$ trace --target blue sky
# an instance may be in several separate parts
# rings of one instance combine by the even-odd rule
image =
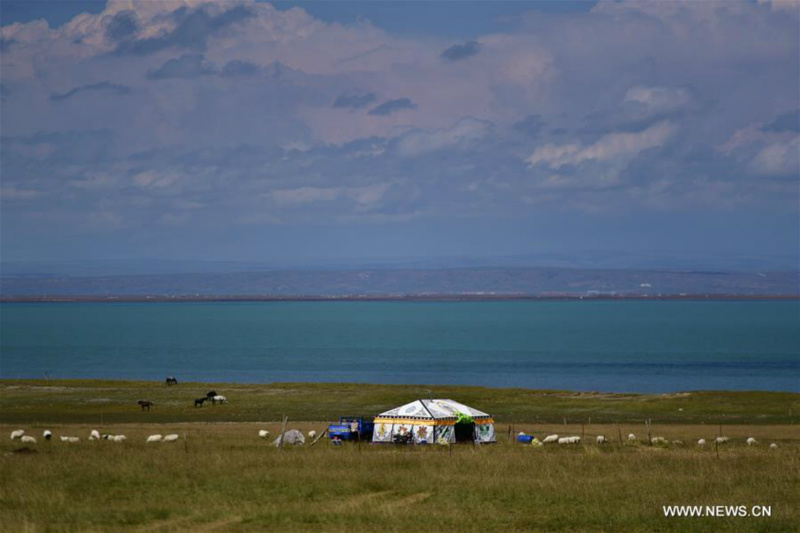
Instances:
[[[796,264],[798,249],[798,14],[796,2],[316,2],[2,2],[0,246],[3,261],[138,258],[318,262],[388,257],[494,256],[606,250],[681,257],[720,254],[789,258],[784,264]]]

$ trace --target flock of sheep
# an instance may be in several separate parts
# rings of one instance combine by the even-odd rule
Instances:
[[[546,436],[539,444],[543,445],[550,444],[556,444],[565,445],[581,443],[581,436],[561,436],[554,434]],[[96,430],[91,430],[88,441],[108,440],[114,442],[125,442],[128,438],[124,435],[101,434]],[[25,444],[37,444],[37,438],[26,434],[25,430],[19,429],[11,432],[11,441],[19,440]],[[290,430],[282,435],[285,442],[302,445],[306,440],[299,430]],[[154,434],[147,437],[146,443],[163,442],[174,442],[180,439],[178,434],[163,435],[159,434]],[[670,441],[662,437],[652,437],[649,442],[654,445],[666,445],[670,444],[680,446],[684,445],[684,441],[678,440]],[[72,436],[60,436],[61,442],[75,443],[80,441],[80,437]],[[721,436],[711,441],[717,445],[726,444],[731,439]],[[611,442],[604,435],[600,435],[596,437],[597,444],[603,445]],[[760,443],[754,437],[748,437],[744,442],[749,446],[756,446]],[[269,438],[270,434],[269,430],[258,430],[258,437],[265,440]],[[51,430],[43,430],[43,440],[50,441],[53,437]],[[638,437],[631,432],[626,439],[630,442],[638,442]],[[702,448],[708,444],[707,440],[702,438],[697,441],[697,445]],[[310,430],[307,437],[312,440],[317,436],[316,430]],[[277,447],[280,443],[282,438],[280,435],[273,443]],[[769,445],[769,449],[777,449],[778,445],[774,442]],[[524,432],[520,432],[519,436],[524,436]]]
[[[93,441],[106,440],[114,442],[125,442],[128,438],[124,435],[101,434],[96,430],[91,430],[88,440]],[[19,429],[11,432],[10,437],[12,441],[18,440],[22,443],[27,444],[37,444],[37,439],[33,436],[27,435],[25,430]],[[160,435],[162,434],[154,434],[146,438],[146,443],[163,442],[174,442],[179,440],[180,436],[176,434]],[[301,432],[297,430],[291,430],[285,433],[285,440],[291,444],[303,444],[305,440]],[[76,443],[80,441],[80,437],[74,436],[60,436],[61,442]],[[42,436],[45,441],[50,441],[54,434],[49,430],[44,430]],[[258,437],[265,440],[269,438],[270,432],[267,430],[259,430]],[[316,431],[312,430],[308,432],[308,438],[313,440],[317,435]],[[279,436],[273,444],[277,445],[280,443],[281,437]],[[292,438],[288,438],[291,434]]]
[[[570,444],[581,444],[581,436],[574,436],[562,437],[556,434],[545,437],[541,442],[542,445],[547,444],[559,444],[563,445]],[[674,440],[670,441],[662,437],[652,437],[649,442],[654,445],[666,445],[670,444],[679,446],[683,446],[684,442],[680,440]],[[598,435],[596,439],[597,444],[602,445],[607,444],[611,441],[603,435]],[[727,437],[720,436],[713,440],[715,444],[719,445],[727,443],[730,439]],[[745,441],[748,446],[756,446],[760,443],[754,438],[749,436]],[[631,432],[626,439],[630,442],[638,442],[638,437]],[[700,447],[704,447],[708,444],[706,439],[700,438],[696,444]],[[769,445],[769,449],[777,449],[778,445],[774,442]],[[521,432],[520,436],[526,435]]]
[[[92,430],[88,438],[89,441],[107,440],[113,442],[124,442],[128,439],[125,435],[101,434],[96,430]],[[11,441],[19,440],[23,444],[36,444],[37,440],[34,436],[28,435],[22,428],[11,432]],[[180,439],[178,434],[172,434],[164,436],[157,434],[149,436],[146,440],[147,443],[156,442],[174,442]],[[63,435],[59,437],[62,442],[73,443],[80,442],[80,437]],[[53,436],[51,430],[44,430],[42,436],[45,441],[50,441]]]

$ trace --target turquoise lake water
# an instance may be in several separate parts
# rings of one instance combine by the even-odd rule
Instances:
[[[800,303],[793,301],[506,301],[502,302],[292,302],[237,303],[63,303],[3,304],[0,308],[0,376],[4,378],[73,378],[78,377],[163,380],[169,374],[185,381],[272,382],[300,381],[483,385],[487,386],[637,392],[664,392],[707,389],[800,391]]]

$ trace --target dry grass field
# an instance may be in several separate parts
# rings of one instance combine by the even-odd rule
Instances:
[[[59,384],[61,393],[32,384],[0,382],[0,532],[150,532],[215,531],[225,533],[260,531],[325,532],[335,531],[670,532],[800,531],[800,432],[794,423],[691,423],[669,422],[651,413],[653,436],[684,440],[684,445],[648,446],[644,424],[632,414],[618,423],[598,423],[567,409],[545,422],[526,415],[498,419],[498,444],[485,446],[458,445],[450,448],[437,446],[347,445],[336,448],[323,439],[315,446],[291,447],[280,451],[256,436],[259,429],[269,429],[273,437],[281,431],[276,416],[265,416],[262,422],[236,420],[259,400],[247,397],[248,388],[227,388],[230,405],[204,408],[210,421],[164,420],[165,412],[140,413],[128,405],[124,421],[111,400],[102,420],[58,422],[68,410],[74,420],[89,413],[67,399],[81,396],[87,405],[97,405],[92,399],[112,397],[110,384]],[[771,505],[772,517],[664,517],[664,505]],[[529,447],[508,442],[509,428],[534,434],[585,435],[581,446]],[[34,453],[12,453],[23,445],[9,440],[9,432],[20,427],[38,438]],[[126,443],[87,441],[90,430],[127,435]],[[712,439],[720,432],[732,439],[725,446],[697,448],[697,438]],[[144,443],[152,433],[181,435],[175,443]],[[322,430],[328,420],[289,423],[289,428]],[[168,396],[184,392],[158,384],[151,391]],[[334,409],[333,400],[321,395],[316,409]],[[82,441],[71,444],[60,442],[59,435],[77,435]],[[619,434],[640,436],[638,443],[619,442]],[[27,404],[35,419],[25,424],[20,418]],[[40,435],[46,427],[54,432],[54,440],[45,443]],[[608,406],[588,404],[580,408],[602,413]],[[612,442],[600,447],[594,438],[601,433]],[[743,440],[751,435],[761,442],[749,448]],[[732,418],[747,418],[731,407],[727,408]],[[778,443],[778,450],[768,449],[770,441]],[[320,391],[309,385],[308,394]]]

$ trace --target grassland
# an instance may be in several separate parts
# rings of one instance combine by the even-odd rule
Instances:
[[[501,423],[532,422],[544,423],[583,422],[607,423],[652,421],[673,424],[800,424],[800,394],[773,392],[692,392],[662,395],[647,395],[490,388],[458,386],[284,383],[262,385],[213,383],[183,383],[168,388],[164,383],[132,381],[67,380],[0,380],[0,423],[125,423],[146,421],[156,423],[278,421],[286,414],[293,420],[327,421],[344,414],[376,414],[418,398],[452,398],[490,413]],[[226,395],[230,402],[228,406],[193,408],[193,399],[204,396],[210,390]],[[142,414],[135,405],[138,399],[148,399],[156,403],[151,412]]]
[[[36,532],[315,531],[447,531],[680,532],[733,531],[795,532],[800,530],[800,427],[794,417],[800,409],[797,394],[739,393],[698,393],[662,396],[611,395],[450,387],[395,387],[350,385],[266,385],[182,384],[175,387],[139,382],[67,382],[1,381],[0,392],[0,532]],[[489,446],[407,447],[359,445],[332,447],[327,442],[279,451],[256,436],[258,428],[279,434],[282,413],[290,415],[290,428],[320,430],[339,413],[373,414],[418,396],[449,396],[497,414],[499,443]],[[663,505],[771,505],[770,518],[665,518]],[[517,431],[585,435],[582,446],[533,448],[508,442],[508,426]],[[8,441],[8,432],[20,426],[39,438],[46,427],[57,435],[80,435],[81,443],[39,442],[32,454],[10,453],[22,445]],[[619,433],[645,436],[644,419],[652,419],[652,435],[686,441],[686,445],[655,446],[618,440]],[[231,404],[194,410],[190,400],[211,388],[228,397]],[[90,429],[127,435],[127,443],[87,442]],[[701,437],[712,439],[720,431],[732,439],[725,447],[698,449],[693,443]],[[178,443],[145,444],[147,434],[179,433]],[[147,397],[156,403],[151,413],[138,411],[135,401]],[[593,440],[599,433],[611,438],[611,444],[599,446]],[[743,443],[747,436],[757,437],[761,445],[750,448]],[[768,450],[769,442],[778,442],[778,450]]]

